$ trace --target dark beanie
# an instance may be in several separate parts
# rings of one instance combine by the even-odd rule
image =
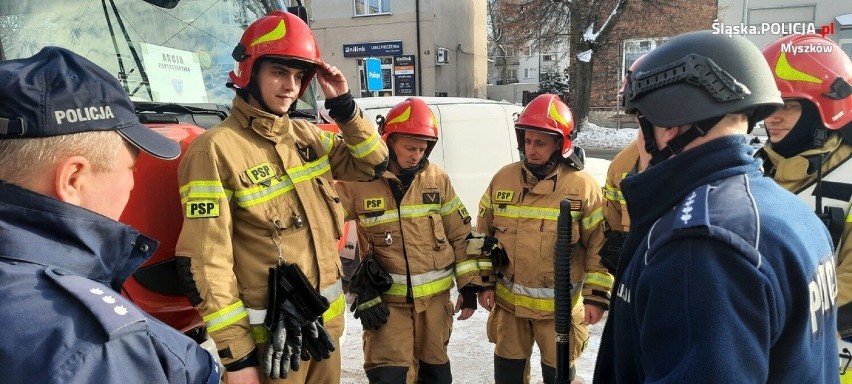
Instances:
[[[814,137],[816,129],[823,126],[816,105],[807,100],[798,100],[801,104],[802,112],[800,117],[789,133],[780,141],[771,145],[773,150],[785,158],[789,158],[814,147]]]

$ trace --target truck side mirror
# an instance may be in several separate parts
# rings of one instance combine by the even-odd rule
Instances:
[[[161,8],[172,9],[176,7],[180,0],[143,0],[146,2],[153,5]]]

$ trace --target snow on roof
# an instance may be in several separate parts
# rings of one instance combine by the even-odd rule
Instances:
[[[840,15],[835,18],[840,25],[843,26],[852,25],[852,14],[843,14],[845,15]]]

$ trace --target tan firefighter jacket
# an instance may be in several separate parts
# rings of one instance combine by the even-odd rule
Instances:
[[[345,306],[340,279],[342,275],[336,241],[342,236],[343,212],[331,179],[372,179],[376,168],[387,159],[387,148],[372,126],[363,119],[359,110],[351,121],[338,125],[343,137],[322,130],[309,122],[272,115],[252,107],[239,97],[234,99],[230,118],[193,140],[179,166],[179,185],[185,216],[175,255],[190,257],[191,273],[198,296],[193,303],[199,311],[226,364],[244,357],[255,348],[256,343],[264,341],[263,327],[254,327],[254,336],[249,324],[262,323],[262,316],[251,310],[266,310],[268,269],[280,263],[296,263],[311,282],[332,304],[322,319],[328,321],[340,315]]]
[[[393,278],[393,285],[381,298],[388,303],[413,303],[416,311],[421,312],[427,308],[431,298],[450,289],[454,279],[460,288],[470,283],[481,285],[480,273],[477,262],[478,255],[470,256],[466,254],[466,238],[471,231],[469,214],[456,194],[446,173],[437,165],[429,163],[416,174],[398,206],[391,189],[391,184],[400,184],[399,180],[391,171],[386,171],[382,178],[368,182],[342,182],[337,185],[348,220],[357,220],[362,259],[370,254],[386,268]]]
[[[630,221],[625,199],[620,186],[622,180],[629,174],[638,170],[638,165],[639,157],[637,140],[634,140],[615,156],[609,166],[604,191],[605,202],[604,207],[604,214],[606,221],[611,229],[627,233],[629,231]]]
[[[808,162],[807,157],[819,154],[826,154],[827,158],[823,164],[823,177],[830,179],[836,178],[846,183],[852,183],[852,174],[848,169],[852,165],[852,161],[848,161],[852,155],[852,145],[845,143],[839,133],[831,133],[823,146],[805,151],[798,155],[785,159],[771,148],[771,144],[764,146],[761,150],[771,163],[763,166],[768,167],[775,173],[771,176],[780,186],[796,194],[807,194],[812,201],[810,186],[816,182],[816,171],[808,172]],[[838,308],[852,302],[852,243],[852,215],[849,215],[849,205],[842,207],[846,210],[847,215],[839,247],[836,256],[836,268],[838,295],[837,300]],[[852,319],[845,321],[839,318],[837,323],[851,323]],[[851,330],[845,336],[852,336]],[[840,313],[848,313],[847,310]]]
[[[596,304],[607,310],[614,279],[600,263],[599,252],[605,241],[603,219],[603,197],[600,188],[588,173],[561,164],[543,180],[539,181],[523,165],[522,161],[503,167],[494,177],[480,201],[477,226],[477,231],[495,236],[506,251],[510,261],[507,266],[495,267],[497,273],[496,302],[519,317],[537,319],[553,318],[555,292],[554,262],[557,222],[561,200],[568,197],[572,202],[572,242],[573,246],[571,280],[574,287],[582,286],[582,294],[586,304]]]

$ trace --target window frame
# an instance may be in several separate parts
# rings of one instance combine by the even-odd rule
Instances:
[[[353,0],[353,17],[366,17],[386,15],[391,15],[391,0],[357,0]],[[372,13],[369,11],[370,5],[368,4],[372,1],[377,2],[378,6],[378,10]],[[360,2],[365,11],[361,13],[358,12],[358,3]],[[388,9],[383,9],[386,7]]]

